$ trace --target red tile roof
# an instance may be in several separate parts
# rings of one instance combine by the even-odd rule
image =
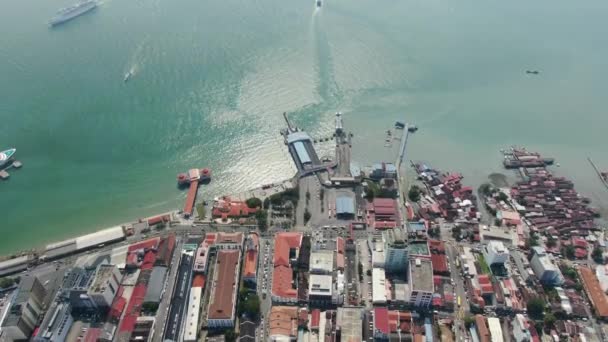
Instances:
[[[374,328],[384,334],[388,335],[390,332],[389,328],[388,309],[386,308],[375,308],[374,311]]]
[[[245,202],[241,201],[235,201],[228,197],[224,197],[218,201],[216,201],[212,210],[212,217],[221,217],[222,219],[243,217],[244,216],[248,216],[254,213],[259,209],[255,208],[249,208]]]
[[[447,259],[446,255],[442,254],[432,254],[431,257],[432,266],[434,274],[435,273],[444,273],[448,272],[448,268]]]
[[[86,342],[97,342],[98,338],[101,334],[101,332],[102,332],[100,328],[89,328],[83,340],[81,341]]]
[[[320,311],[319,309],[315,309],[312,311],[311,318],[311,328],[319,328],[320,316]]]
[[[204,288],[206,280],[205,276],[201,274],[198,274],[194,276],[192,284],[192,287],[199,287]]]
[[[432,252],[441,253],[439,254],[444,254],[446,249],[445,250],[445,245],[442,241],[436,240],[429,240],[429,247]]]
[[[128,251],[129,252],[135,251],[141,249],[152,249],[152,248],[156,249],[158,246],[160,239],[159,237],[155,237],[147,240],[142,241],[138,243],[133,244],[129,246]]]
[[[257,266],[258,254],[257,250],[247,250],[245,253],[244,267],[243,278],[255,278],[257,274]]]
[[[303,235],[302,233],[292,232],[282,232],[275,236],[274,258],[273,262],[274,266],[272,284],[272,294],[275,296],[285,298],[297,298],[297,290],[293,288],[292,284],[293,280],[293,271],[290,264],[290,250],[299,250],[301,246]]]
[[[591,303],[595,310],[596,315],[602,318],[608,318],[608,298],[602,290],[600,283],[593,270],[589,269],[590,268],[580,266],[578,269],[585,289],[591,302]]]
[[[479,314],[475,316],[475,321],[480,342],[490,342],[490,334],[488,329],[486,325],[486,321],[484,317],[483,316]]]
[[[237,250],[220,250],[217,255],[217,264],[215,272],[216,274],[214,285],[214,293],[212,301],[209,306],[208,315],[208,319],[229,319],[233,318],[233,312],[235,307],[234,298],[236,298],[237,285],[236,282],[240,252]]]

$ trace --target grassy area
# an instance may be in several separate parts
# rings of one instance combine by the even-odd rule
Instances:
[[[482,273],[487,275],[491,274],[490,268],[489,267],[483,255],[479,255],[478,260],[481,270]]]
[[[196,205],[196,208],[199,219],[203,219],[205,218],[205,214],[206,212],[205,207],[203,203],[200,203]]]

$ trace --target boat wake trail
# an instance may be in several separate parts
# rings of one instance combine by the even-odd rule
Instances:
[[[318,81],[316,88],[317,92],[324,102],[324,107],[331,108],[335,106],[341,97],[341,92],[335,79],[333,57],[332,59],[331,48],[327,37],[322,27],[321,16],[314,15],[312,22],[312,35],[313,33],[312,42],[315,53],[314,54],[314,58],[316,58],[315,69]]]

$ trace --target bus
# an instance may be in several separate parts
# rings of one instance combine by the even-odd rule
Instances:
[[[459,308],[461,305],[461,297],[459,296],[457,296],[457,304]]]

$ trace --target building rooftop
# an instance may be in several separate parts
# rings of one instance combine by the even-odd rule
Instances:
[[[277,338],[285,337],[288,338],[297,336],[298,308],[294,307],[280,306],[272,306],[268,321],[269,327],[269,333],[270,337]]]
[[[593,270],[586,267],[579,266],[578,270],[581,276],[582,281],[585,289],[590,299],[591,303],[594,308],[596,313],[598,317],[604,318],[608,317],[608,299],[606,295],[602,290],[600,283]]]
[[[116,268],[117,267],[113,265],[109,265],[100,265],[98,269],[95,277],[93,282],[90,286],[90,291],[94,293],[99,293],[104,292],[108,283],[113,275],[113,273]],[[116,279],[116,283],[120,283],[120,279]]]
[[[354,198],[350,196],[341,195],[341,196],[336,197],[336,213],[337,215],[344,214],[348,214],[353,215],[355,212]]]
[[[310,274],[309,279],[309,295],[314,296],[332,296],[332,275],[326,275]]]
[[[409,281],[412,291],[434,292],[433,277],[433,272],[432,263],[430,260],[422,258],[415,258],[410,260],[409,268],[410,270],[410,277]]]
[[[323,273],[328,274],[333,271],[333,251],[317,251],[311,253],[310,258],[310,271],[314,273]]]
[[[489,329],[492,342],[503,342],[504,340],[503,334],[502,331],[502,327],[499,318],[494,317],[490,317],[487,319],[488,323],[488,327]]]
[[[413,242],[408,245],[408,251],[410,255],[429,256],[430,254],[429,248],[427,242]]]
[[[358,342],[362,341],[363,319],[363,308],[355,307],[339,307],[337,313],[337,319],[336,323],[341,333],[341,341],[352,342]]]
[[[217,262],[215,270],[215,277],[213,287],[214,291],[208,312],[208,319],[234,319],[235,300],[236,296],[239,267],[240,254],[240,250],[220,250],[217,255]]]
[[[389,247],[394,248],[406,248],[406,238],[404,233],[403,230],[399,229],[394,229],[392,230],[387,230],[383,232],[383,237]]]
[[[291,260],[297,260],[304,234],[296,232],[282,232],[275,235],[275,244],[273,260],[274,270],[273,268],[272,287],[272,294],[275,296],[285,298],[297,298],[298,295],[293,283],[293,270],[291,266]]]

